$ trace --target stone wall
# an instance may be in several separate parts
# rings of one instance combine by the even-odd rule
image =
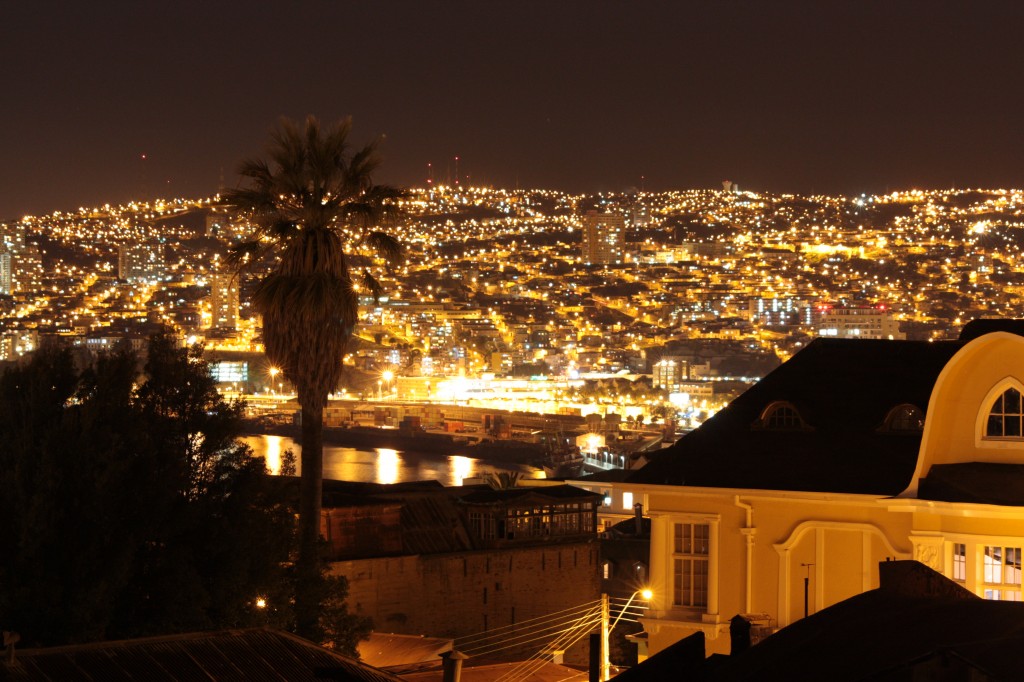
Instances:
[[[595,540],[555,546],[532,546],[449,554],[366,559],[333,562],[332,572],[347,576],[350,586],[348,602],[350,610],[373,618],[375,631],[449,638],[463,637],[508,626],[593,602],[600,598],[599,548]],[[566,660],[585,660],[585,637],[570,652]],[[524,644],[525,651],[535,652],[544,642],[537,641]]]

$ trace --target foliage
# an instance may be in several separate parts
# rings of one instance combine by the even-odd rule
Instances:
[[[495,490],[503,490],[517,488],[521,476],[520,472],[501,471],[499,472],[491,472],[486,475],[485,480],[489,487]]]
[[[106,356],[79,370],[68,351],[46,350],[0,376],[0,428],[6,445],[0,449],[0,564],[0,611],[3,629],[18,631],[27,645],[47,645],[208,629],[269,624],[290,629],[294,620],[290,605],[294,588],[289,559],[294,546],[294,512],[287,480],[266,475],[265,463],[238,441],[240,405],[222,400],[198,349],[182,349],[168,336],[152,337],[142,373],[136,355],[125,350]],[[329,583],[330,601],[344,600],[345,583]],[[256,608],[257,596],[278,607],[271,610]],[[345,645],[343,619],[334,639]]]
[[[307,118],[304,127],[285,118],[271,136],[267,160],[257,159],[244,162],[239,171],[244,185],[225,193],[224,204],[245,218],[255,227],[253,237],[233,252],[238,264],[271,263],[271,270],[259,281],[252,300],[263,321],[263,342],[268,359],[295,385],[302,418],[299,542],[296,603],[298,633],[313,638],[318,634],[319,529],[322,494],[322,437],[323,411],[329,394],[339,386],[346,348],[357,322],[359,291],[378,297],[383,289],[373,270],[364,265],[358,273],[352,270],[358,263],[374,263],[387,270],[403,257],[400,243],[377,227],[393,218],[401,191],[371,182],[379,162],[376,141],[354,151],[349,146],[350,118],[323,128],[314,117]]]

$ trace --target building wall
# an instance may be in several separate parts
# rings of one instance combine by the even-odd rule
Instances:
[[[580,487],[608,493],[610,514],[624,513],[623,493],[630,493],[629,501],[642,503],[652,519],[651,566],[652,609],[644,620],[652,655],[697,630],[706,633],[708,653],[729,653],[728,620],[738,613],[766,614],[782,627],[804,616],[804,579],[808,581],[807,612],[811,613],[878,586],[878,563],[890,559],[917,559],[984,598],[1024,600],[1021,563],[1024,552],[1024,507],[917,500],[917,483],[936,464],[979,462],[1024,464],[1024,436],[995,438],[986,435],[986,423],[994,401],[1009,387],[1024,392],[1024,337],[996,332],[969,342],[949,361],[936,382],[928,406],[916,473],[908,490],[896,498],[800,492],[577,483]],[[707,605],[699,609],[674,605],[675,573],[674,524],[703,523],[709,527]]]
[[[375,631],[449,638],[462,637],[544,616],[592,602],[600,597],[599,550],[596,541],[542,547],[520,547],[490,551],[353,560],[332,563],[332,573],[346,575],[350,586],[348,601],[350,609],[373,618]],[[577,659],[585,649],[586,638],[573,651]],[[535,651],[539,643],[535,642],[525,648]]]
[[[649,486],[640,494],[652,520],[650,587],[654,593],[645,626],[650,635],[650,652],[655,653],[697,630],[706,633],[708,653],[729,653],[728,619],[739,613],[766,614],[781,627],[804,616],[804,577],[808,578],[808,613],[814,612],[878,585],[876,564],[889,558],[911,558],[910,515],[892,515],[878,499],[868,496],[819,496],[803,493],[786,494],[761,491],[699,489],[680,491]],[[702,609],[674,606],[674,528],[676,523],[701,523],[710,526],[707,606]],[[745,506],[751,506],[749,522]]]
[[[232,273],[214,273],[210,275],[211,301],[211,327],[229,330],[237,330],[239,318],[239,275]]]
[[[606,264],[622,262],[624,258],[625,218],[621,215],[591,211],[582,217],[583,227],[582,247],[584,260],[589,263]]]

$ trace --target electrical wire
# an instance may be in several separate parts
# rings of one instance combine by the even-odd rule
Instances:
[[[458,649],[468,655],[478,656],[512,648],[519,648],[529,643],[541,640],[547,640],[562,633],[576,629],[580,625],[574,625],[554,632],[531,637],[530,635],[535,633],[524,634],[514,639],[517,641],[507,640],[500,645],[493,645],[486,647],[482,647],[475,649]],[[601,623],[600,617],[591,620],[586,624],[591,628]]]
[[[455,641],[458,646],[463,646],[467,644],[472,644],[481,639],[491,639],[501,635],[502,631],[527,627],[533,628],[543,622],[570,619],[575,619],[573,615],[588,611],[600,604],[600,600],[595,600],[583,604],[522,621],[457,638]]]
[[[497,682],[509,682],[516,680],[523,679],[544,665],[546,661],[543,657],[547,651],[554,649],[564,649],[576,642],[591,631],[594,627],[602,622],[600,605],[591,610],[588,618],[582,618],[577,625],[566,629],[557,638],[521,663],[494,681]]]

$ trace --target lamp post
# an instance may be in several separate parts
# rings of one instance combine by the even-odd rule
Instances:
[[[647,602],[652,598],[653,593],[650,589],[644,588],[633,592],[614,620],[609,624],[610,612],[609,595],[602,594],[601,647],[602,651],[600,680],[606,682],[610,679],[610,634],[638,594]]]
[[[269,370],[272,385],[275,382],[276,378],[280,371],[280,369],[276,367],[271,367]]]

